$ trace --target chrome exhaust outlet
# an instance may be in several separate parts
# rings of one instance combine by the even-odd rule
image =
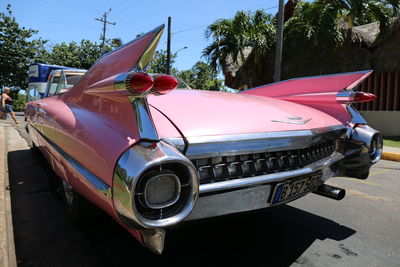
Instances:
[[[324,184],[320,186],[319,186],[316,191],[313,191],[313,193],[330,198],[336,200],[342,200],[345,196],[346,192],[345,189],[340,188]]]

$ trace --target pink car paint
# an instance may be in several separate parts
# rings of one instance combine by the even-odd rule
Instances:
[[[243,91],[242,94],[256,95],[260,96],[276,98],[308,106],[317,109],[338,119],[339,119],[341,123],[351,122],[351,115],[346,111],[346,106],[341,104],[336,101],[337,93],[343,90],[352,90],[372,73],[372,71],[361,71],[359,72],[328,75],[300,78],[296,78],[250,89]]]
[[[306,130],[322,127],[326,127],[341,124],[337,119],[315,109],[305,106],[278,99],[247,95],[197,90],[175,90],[169,94],[161,97],[149,96],[149,101],[150,105],[155,106],[173,121],[186,137],[252,133]],[[304,119],[311,119],[308,123],[303,125],[299,124],[278,123],[273,120],[287,120],[288,117],[299,117],[300,115]]]

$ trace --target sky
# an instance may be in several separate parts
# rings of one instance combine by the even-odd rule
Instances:
[[[220,18],[232,18],[238,10],[254,11],[261,8],[274,15],[277,11],[278,0],[204,0],[200,1],[190,0],[118,0],[112,1],[99,0],[0,0],[0,11],[6,11],[7,4],[11,4],[13,13],[19,25],[39,31],[35,38],[40,37],[49,40],[49,44],[74,41],[79,42],[83,39],[88,39],[94,42],[100,42],[99,38],[104,24],[94,18],[99,18],[111,8],[107,20],[117,25],[107,25],[106,38],[121,38],[124,44],[134,39],[137,34],[146,32],[162,24],[167,24],[168,15],[172,17],[172,35],[171,52],[179,51],[174,66],[180,70],[189,69],[199,60],[206,60],[201,57],[202,51],[210,41],[206,41],[205,34],[206,27]],[[166,49],[167,44],[165,31],[158,48]]]

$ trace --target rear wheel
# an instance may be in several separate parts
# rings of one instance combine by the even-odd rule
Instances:
[[[95,209],[91,203],[90,203],[84,198],[77,193],[67,182],[63,180],[62,183],[61,189],[62,196],[61,196],[68,213],[73,221],[77,223],[85,223],[93,217]]]

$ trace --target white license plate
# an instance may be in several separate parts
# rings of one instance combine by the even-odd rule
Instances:
[[[272,200],[272,204],[277,204],[288,200],[293,199],[299,196],[315,190],[320,184],[321,172],[307,177],[278,184],[275,189],[274,194]]]

